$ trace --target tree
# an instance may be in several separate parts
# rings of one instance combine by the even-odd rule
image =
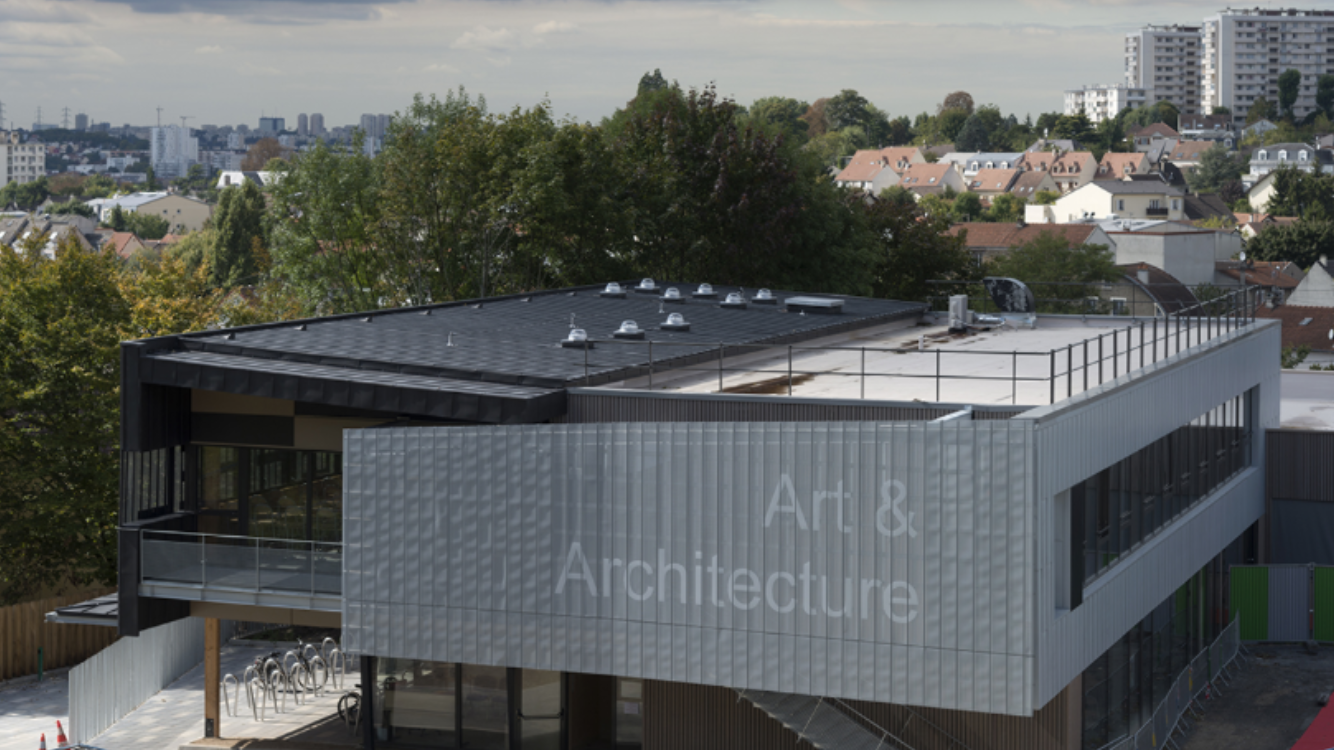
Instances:
[[[321,141],[302,154],[283,178],[271,187],[272,202],[268,210],[267,225],[269,229],[273,274],[284,281],[291,295],[311,313],[329,314],[378,308],[378,300],[391,292],[383,287],[392,282],[386,253],[377,251],[378,228],[382,218],[379,169],[374,160],[363,151],[363,136],[358,133],[351,144],[327,144]],[[186,244],[188,238],[177,243],[173,250],[204,243]]]
[[[1115,266],[1114,254],[1106,245],[1096,244],[1071,245],[1066,239],[1056,233],[1043,231],[1033,241],[1016,247],[988,262],[988,275],[1015,278],[1030,286],[1039,300],[1039,307],[1052,311],[1073,311],[1081,305],[1066,301],[1095,295],[1098,291],[1095,285],[1116,280],[1122,276]]]
[[[1275,116],[1274,106],[1263,96],[1256,98],[1248,109],[1246,121],[1246,125],[1249,126],[1259,121],[1273,119]]]
[[[44,176],[22,184],[13,180],[0,189],[0,208],[12,207],[25,211],[33,211],[50,196],[48,179]]]
[[[786,97],[773,96],[758,99],[753,102],[748,112],[752,120],[785,130],[792,136],[804,141],[809,127],[808,123],[800,118],[810,108],[807,103]]]
[[[1295,69],[1288,69],[1278,76],[1277,84],[1278,88],[1278,102],[1279,110],[1290,120],[1293,115],[1293,107],[1297,99],[1301,81],[1301,72]]]
[[[242,161],[241,167],[242,171],[261,171],[270,160],[277,158],[286,158],[287,150],[275,138],[265,137],[251,145]]]
[[[867,109],[869,102],[856,91],[849,89],[844,89],[836,96],[829,98],[825,106],[825,117],[831,129],[840,130],[853,125],[863,126],[867,118]]]
[[[929,281],[961,279],[968,276],[973,263],[962,236],[949,236],[946,232],[950,225],[949,217],[940,215],[924,217],[916,207],[896,201],[872,200],[863,204],[864,220],[869,233],[876,260],[871,268],[872,290],[875,297],[909,301],[925,301],[932,291]]]
[[[1055,137],[1073,140],[1078,143],[1083,143],[1089,141],[1094,132],[1093,126],[1084,113],[1080,111],[1074,115],[1063,116],[1057,121],[1052,133]]]
[[[886,140],[887,145],[892,146],[901,146],[910,143],[914,136],[912,129],[912,124],[908,117],[901,116],[889,121],[889,131]]]
[[[1320,76],[1317,81],[1316,101],[1317,105],[1329,119],[1334,119],[1334,75],[1325,74]]]
[[[1221,143],[1216,143],[1201,154],[1199,165],[1187,177],[1191,189],[1197,194],[1216,192],[1226,183],[1240,179],[1245,169],[1228,151]]]
[[[74,215],[89,218],[95,218],[96,214],[90,206],[72,199],[66,202],[54,204],[48,207],[47,213],[51,215]]]
[[[1034,200],[1034,205],[1053,205],[1060,196],[1060,192],[1047,190],[1042,190],[1035,193]]]
[[[985,151],[993,147],[993,143],[1007,125],[998,108],[992,105],[986,105],[976,109],[965,121],[954,141],[957,150],[966,152]]]
[[[830,99],[821,97],[811,104],[803,115],[799,118],[807,124],[807,132],[809,136],[814,137],[822,135],[830,129],[829,122],[824,111]]]
[[[956,91],[947,95],[937,109],[937,116],[951,110],[958,110],[963,112],[965,116],[972,114],[974,110],[974,102],[973,98],[969,93],[962,91]]]
[[[882,190],[878,197],[881,201],[895,203],[907,207],[915,207],[917,203],[915,194],[910,190],[900,185],[893,185]]]
[[[1023,219],[1026,199],[1010,193],[1003,193],[992,198],[991,204],[984,217],[984,221],[995,222],[1016,222]]]
[[[124,215],[126,230],[132,232],[141,239],[148,240],[159,240],[171,230],[167,219],[155,215],[136,212],[129,212]]]
[[[1274,191],[1266,208],[1268,213],[1280,216],[1289,216],[1311,219],[1334,220],[1334,176],[1309,174],[1292,167],[1282,167],[1272,173]]]
[[[155,172],[151,165],[146,168],[144,187],[146,191],[151,192],[158,190],[158,184],[156,179]]]
[[[114,231],[123,232],[128,230],[127,212],[124,211],[120,205],[115,205],[108,219],[107,223]]]
[[[1217,116],[1222,115],[1232,115],[1232,110],[1228,106],[1217,105],[1211,108],[1211,115]]]
[[[227,188],[221,192],[219,203],[211,220],[211,225],[215,233],[213,245],[207,258],[210,284],[217,289],[257,283],[262,265],[266,265],[263,225],[265,206],[264,197],[255,183],[247,180],[240,185]]]
[[[668,88],[669,84],[659,69],[655,68],[652,73],[645,73],[641,78],[638,84],[637,91],[637,95],[641,95],[647,92],[657,91]]]
[[[113,584],[116,576],[116,549],[119,405],[119,343],[129,326],[130,310],[115,284],[116,262],[113,255],[86,253],[69,243],[51,259],[0,247],[0,363],[0,548],[0,602],[11,603],[44,589],[70,585]]]
[[[935,128],[934,137],[930,137],[931,145],[935,143],[954,142],[963,128],[970,114],[962,109],[949,109],[934,118]]]
[[[1256,260],[1293,262],[1303,268],[1310,268],[1322,255],[1329,256],[1334,255],[1334,223],[1326,220],[1302,220],[1289,225],[1271,225],[1262,230],[1247,243],[1248,257]]]
[[[954,199],[951,207],[951,211],[954,221],[959,222],[977,221],[983,219],[984,213],[980,197],[976,193],[964,192]]]

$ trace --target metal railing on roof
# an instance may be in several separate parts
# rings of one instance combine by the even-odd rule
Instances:
[[[641,369],[647,389],[655,389],[655,378],[666,372],[674,378],[692,373],[717,377],[717,393],[745,393],[793,396],[796,387],[816,377],[856,378],[859,382],[859,399],[867,398],[867,383],[928,380],[934,383],[934,402],[941,402],[943,382],[1009,382],[1011,403],[1018,404],[1020,384],[1045,384],[1045,404],[1052,404],[1254,323],[1260,290],[1245,288],[1160,316],[1107,316],[1105,320],[1127,322],[1106,332],[1060,347],[1043,351],[945,349],[919,340],[917,346],[881,347],[785,345],[786,366],[764,367],[764,360],[773,361],[775,352],[783,353],[784,345],[716,342],[677,342],[625,339],[589,339],[583,350],[585,384],[589,383],[594,372],[601,369],[597,346],[647,348],[647,362]],[[867,355],[920,354],[934,358],[928,372],[875,372],[867,367]],[[1001,361],[1002,374],[981,374],[952,371],[945,359],[977,361],[977,357]],[[844,353],[858,360],[853,368],[848,364],[809,370],[801,360],[828,353]],[[764,379],[727,383],[728,376],[770,376]],[[754,354],[754,365],[737,359]],[[1002,373],[1008,360],[1009,374]]]
[[[140,584],[182,585],[194,588],[212,588],[251,593],[277,593],[316,596],[342,596],[342,543],[144,529],[141,533]]]

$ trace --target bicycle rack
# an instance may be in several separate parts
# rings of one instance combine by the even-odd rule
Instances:
[[[286,700],[288,679],[280,663],[275,658],[269,658],[264,664],[261,676],[262,684],[265,684],[273,700],[275,714],[281,713],[286,710]],[[279,710],[278,695],[281,687],[282,697],[282,708]],[[269,670],[271,664],[273,669]]]
[[[253,665],[249,665],[243,674],[242,680],[245,684],[248,701],[252,709],[252,713],[256,721],[262,721],[262,714],[267,696],[267,692],[264,686],[260,670]]]
[[[221,691],[225,706],[227,716],[231,717],[235,717],[239,716],[240,704],[240,683],[233,674],[228,674],[223,677],[221,684]],[[227,681],[232,680],[233,688],[234,700],[229,700],[227,690]],[[233,709],[233,704],[235,704],[235,712]]]

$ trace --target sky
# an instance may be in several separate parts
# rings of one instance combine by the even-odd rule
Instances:
[[[978,104],[992,103],[1021,117],[1061,109],[1065,88],[1122,81],[1124,34],[1146,24],[1198,24],[1225,4],[1190,0],[412,0],[0,0],[0,98],[5,126],[29,127],[41,112],[43,123],[61,123],[64,109],[114,124],[153,125],[162,124],[257,124],[261,115],[285,117],[292,128],[299,113],[321,112],[328,127],[358,122],[361,113],[391,113],[406,108],[415,93],[442,95],[460,86],[485,97],[492,112],[549,101],[555,114],[596,122],[632,98],[641,74],[656,69],[686,87],[712,85],[744,105],[762,96],[785,95],[808,102],[850,87],[893,116],[931,110],[949,91],[968,90]]]

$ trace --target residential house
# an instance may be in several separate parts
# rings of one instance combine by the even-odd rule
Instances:
[[[984,152],[971,155],[963,169],[964,176],[971,176],[981,170],[1005,170],[1018,168],[1022,153],[989,152]]]
[[[72,216],[51,216],[35,214],[7,214],[0,218],[0,246],[18,247],[46,236],[46,242],[42,245],[41,254],[48,258],[54,258],[61,244],[72,240],[85,250],[93,251],[94,247],[85,235],[85,231],[91,231],[92,222],[84,217]]]
[[[167,221],[170,231],[198,231],[211,216],[213,206],[193,198],[160,191],[156,192],[140,192],[108,199],[98,199],[86,202],[97,214],[99,219],[104,222],[108,221],[117,207],[123,212],[158,216]]]
[[[1284,297],[1291,294],[1298,286],[1306,274],[1294,263],[1283,261],[1263,261],[1230,259],[1216,261],[1214,286],[1221,288],[1258,287],[1270,290],[1281,291]]]
[[[1334,308],[1334,267],[1326,255],[1321,255],[1318,260],[1306,273],[1304,277],[1288,298],[1288,304],[1298,306]]]
[[[1060,197],[1051,208],[1052,221],[1072,222],[1088,219],[1112,217],[1175,220],[1184,218],[1182,206],[1184,191],[1160,181],[1138,180],[1104,181],[1091,182]],[[1038,221],[1043,220],[1039,214]]]
[[[1265,213],[1234,213],[1234,217],[1243,235],[1248,239],[1254,237],[1261,231],[1271,226],[1284,226],[1294,224],[1298,221],[1298,217],[1287,217],[1275,216]],[[1267,203],[1269,195],[1265,193],[1263,200]],[[1265,181],[1272,187],[1272,180]],[[1253,196],[1252,201],[1257,200]]]
[[[1188,114],[1180,116],[1177,130],[1184,137],[1192,139],[1221,143],[1230,150],[1234,147],[1238,139],[1231,115],[1215,115]]]
[[[1165,153],[1165,160],[1173,164],[1185,174],[1189,174],[1199,164],[1203,153],[1213,147],[1216,143],[1209,141],[1187,140],[1182,139],[1176,142],[1169,152]]]
[[[1329,150],[1319,149],[1311,145],[1300,143],[1281,143],[1258,147],[1251,153],[1249,179],[1256,181],[1280,167],[1291,167],[1307,173],[1334,174],[1334,155]]]
[[[936,163],[949,163],[955,165],[967,178],[978,170],[968,168],[970,163],[979,154],[976,152],[951,152],[940,157]]]
[[[1278,125],[1267,119],[1262,119],[1242,129],[1242,138],[1259,137],[1267,133],[1278,129]]]
[[[1260,319],[1281,321],[1281,345],[1285,347],[1309,347],[1311,354],[1297,369],[1301,370],[1322,360],[1330,362],[1330,355],[1334,353],[1334,341],[1330,340],[1328,332],[1334,329],[1334,306],[1303,306],[1284,303],[1280,300],[1273,300],[1268,304],[1256,306],[1255,316]],[[1311,426],[1319,429],[1327,429],[1320,423]]]
[[[1185,193],[1183,207],[1185,221],[1196,222],[1217,219],[1232,220],[1233,214],[1223,199],[1217,193],[1201,194]]]
[[[1167,273],[1182,283],[1192,287],[1214,283],[1218,260],[1228,260],[1241,251],[1240,237],[1231,232],[1200,228],[1171,221],[1145,225],[1125,221],[1104,223],[1115,250],[1115,262],[1120,265],[1146,263]]]
[[[942,193],[947,187],[961,193],[966,189],[963,176],[953,164],[940,164],[920,163],[910,165],[902,174],[898,184],[915,193],[918,199],[926,195]]]
[[[1025,153],[1033,153],[1045,151],[1052,151],[1065,152],[1078,150],[1079,146],[1075,141],[1068,139],[1052,139],[1042,138],[1035,141],[1026,149]]]
[[[1149,151],[1151,147],[1165,140],[1180,140],[1181,134],[1166,123],[1155,123],[1150,125],[1138,128],[1132,128],[1128,134],[1133,140],[1136,151]]]
[[[835,178],[836,185],[860,190],[873,194],[877,194],[884,189],[898,183],[901,175],[910,165],[927,163],[920,149],[913,147],[891,147],[877,150],[857,150],[845,167]]]
[[[1098,244],[1115,247],[1107,234],[1099,225],[1088,223],[1062,224],[1027,224],[1021,221],[1017,223],[981,222],[966,222],[953,225],[946,233],[951,236],[964,236],[965,247],[979,264],[1006,253],[1013,248],[1025,245],[1034,241],[1044,234],[1054,235],[1060,238],[1070,247],[1086,244]]]
[[[216,188],[221,189],[232,186],[239,186],[246,182],[254,183],[259,187],[265,187],[276,181],[280,175],[276,172],[266,171],[254,171],[224,170],[219,173]]]
[[[1085,185],[1092,181],[1098,172],[1098,162],[1090,152],[1075,151],[1062,153],[1051,165],[1050,173],[1061,191],[1067,193]]]
[[[132,232],[113,232],[110,237],[103,246],[103,250],[108,250],[123,259],[130,259],[135,253],[147,249],[145,243]]]
[[[986,201],[990,201],[995,196],[1009,192],[1017,178],[1024,173],[1018,169],[983,169],[976,171],[973,175],[966,178],[966,186],[968,191],[977,194]]]
[[[1038,192],[1047,192],[1060,193],[1055,181],[1048,172],[1040,171],[1021,171],[1009,188],[1010,193],[1026,200],[1031,204]]]
[[[1130,152],[1126,153],[1114,152],[1106,152],[1099,164],[1094,180],[1121,179],[1127,175],[1148,174],[1150,165],[1149,160],[1144,152]]]

